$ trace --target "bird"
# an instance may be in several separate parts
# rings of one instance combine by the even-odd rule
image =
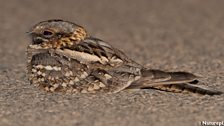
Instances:
[[[82,93],[107,93],[111,94],[120,92],[124,90],[133,89],[153,89],[177,93],[188,92],[206,95],[221,95],[223,92],[211,89],[207,87],[199,85],[199,77],[194,74],[187,72],[171,72],[155,69],[148,68],[136,62],[127,56],[121,51],[119,49],[115,48],[108,43],[96,37],[91,36],[84,27],[72,22],[59,19],[52,19],[48,20],[42,21],[32,26],[28,33],[31,39],[31,43],[27,47],[27,73],[30,84],[40,88],[48,92]]]

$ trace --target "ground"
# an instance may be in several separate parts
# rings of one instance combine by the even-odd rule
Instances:
[[[106,41],[115,47],[123,51],[129,56],[138,62],[148,67],[153,68],[174,71],[188,71],[203,76],[201,80],[206,85],[212,88],[224,91],[224,22],[223,7],[224,1],[208,0],[172,0],[168,1],[156,0],[86,0],[66,0],[62,2],[61,0],[40,0],[36,1],[24,0],[9,0],[0,3],[0,10],[1,16],[0,21],[1,25],[0,30],[0,113],[0,126],[46,126],[48,125],[61,126],[138,126],[161,125],[171,126],[175,125],[188,126],[200,125],[200,121],[224,121],[224,95],[218,96],[204,96],[189,94],[178,94],[152,90],[123,91],[117,94],[109,95],[69,95],[57,93],[48,93],[41,91],[29,84],[26,74],[26,47],[29,43],[30,39],[26,33],[30,27],[40,21],[54,18],[58,18],[75,22],[86,27],[90,34]]]

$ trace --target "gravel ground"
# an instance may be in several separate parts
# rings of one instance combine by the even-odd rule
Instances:
[[[25,52],[29,39],[26,33],[32,25],[40,21],[55,18],[59,18],[75,22],[86,27],[91,34],[109,42],[112,45],[122,50],[129,56],[148,67],[174,71],[182,70],[192,72],[203,76],[202,80],[207,86],[224,91],[224,30],[224,9],[223,7],[224,1],[218,0],[172,0],[168,1],[156,0],[98,0],[66,0],[62,2],[61,0],[10,0],[0,3],[1,24],[0,29],[0,108],[0,126],[46,126],[48,125],[61,126],[138,126],[161,125],[171,126],[175,125],[188,126],[200,125],[200,121],[224,121],[224,95],[218,96],[202,96],[190,94],[178,94],[152,90],[123,91],[117,94],[109,95],[68,95],[57,93],[48,93],[41,91],[30,85],[26,77],[26,57]]]

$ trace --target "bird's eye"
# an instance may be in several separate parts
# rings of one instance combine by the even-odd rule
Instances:
[[[43,30],[43,35],[48,38],[53,36],[53,32],[45,30],[44,32]]]

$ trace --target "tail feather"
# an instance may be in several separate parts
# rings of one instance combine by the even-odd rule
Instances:
[[[209,88],[197,85],[193,85],[188,83],[185,83],[181,84],[175,84],[174,86],[174,84],[159,86],[151,87],[147,87],[149,88],[165,91],[169,92],[180,93],[187,92],[196,93],[204,95],[219,95],[223,94],[223,92],[210,89]]]
[[[198,79],[199,77],[193,74],[186,72],[166,72],[158,70],[142,70],[142,76],[140,79],[133,83],[128,87],[129,89],[138,88],[151,88],[166,91],[179,93],[184,92],[189,92],[202,94],[215,95],[219,95],[223,93],[224,92],[212,90],[201,86],[199,85],[195,85],[199,83]]]

